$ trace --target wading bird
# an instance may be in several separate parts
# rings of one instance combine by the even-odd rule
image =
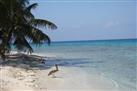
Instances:
[[[56,78],[55,73],[60,70],[58,70],[58,66],[59,65],[55,64],[56,69],[55,70],[51,70],[48,74],[49,77],[51,74],[54,78],[55,76]]]

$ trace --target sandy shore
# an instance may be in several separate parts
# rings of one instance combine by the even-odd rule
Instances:
[[[37,66],[33,67],[30,66],[32,65],[28,65],[23,63],[17,64],[19,63],[6,63],[6,65],[0,65],[0,91],[77,91],[75,90],[80,91],[118,91],[117,89],[117,85],[112,81],[108,80],[108,79],[103,77],[99,75],[93,74],[92,76],[87,74],[83,72],[80,71],[82,70],[75,67],[59,67],[59,71],[56,74],[56,78],[51,77],[47,76],[50,70],[55,69],[53,65],[53,67],[46,67],[46,65],[44,64],[38,64]]]

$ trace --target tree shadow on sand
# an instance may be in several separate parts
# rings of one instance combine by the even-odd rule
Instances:
[[[40,68],[45,69],[51,68],[46,66],[45,66],[44,62],[46,57],[42,56],[34,55],[29,55],[20,53],[16,53],[18,54],[6,55],[6,59],[2,61],[0,58],[1,62],[0,63],[1,66],[9,66],[21,68],[26,69],[42,69]]]
[[[17,54],[7,55],[7,59],[4,61],[0,62],[0,65],[3,66],[10,66],[20,68],[27,69],[31,69],[44,70],[48,69],[52,67],[56,64],[60,65],[58,66],[73,67],[79,67],[82,63],[82,65],[84,64],[91,63],[88,60],[90,59],[86,58],[72,58],[68,59],[70,58],[67,59],[61,58],[47,57],[35,55],[31,55],[23,54],[19,53],[21,54]]]

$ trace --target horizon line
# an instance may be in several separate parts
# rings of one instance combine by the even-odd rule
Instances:
[[[51,43],[58,42],[72,42],[85,41],[105,41],[109,40],[107,41],[112,40],[128,40],[135,39],[136,41],[137,38],[125,38],[121,39],[95,39],[91,40],[93,39],[89,40],[66,40],[60,41],[62,40],[56,41],[51,41]]]

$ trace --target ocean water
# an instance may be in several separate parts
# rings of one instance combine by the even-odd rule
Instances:
[[[57,60],[53,60],[49,62],[50,65],[54,65],[56,63],[60,65],[60,66],[69,67],[76,67],[82,69],[82,71],[92,76],[93,72],[97,72],[98,74],[103,76],[115,82],[115,84],[117,84],[118,91],[136,91],[137,89],[137,82],[136,84],[137,78],[136,79],[137,73],[137,40],[135,39],[127,39],[125,40],[108,40],[88,41],[82,41],[62,42],[55,42],[50,45],[51,46],[43,45],[39,46],[41,47],[37,47],[33,45],[34,50],[36,53],[45,54],[45,57],[47,53],[53,55],[55,55],[55,58],[53,58]]]

